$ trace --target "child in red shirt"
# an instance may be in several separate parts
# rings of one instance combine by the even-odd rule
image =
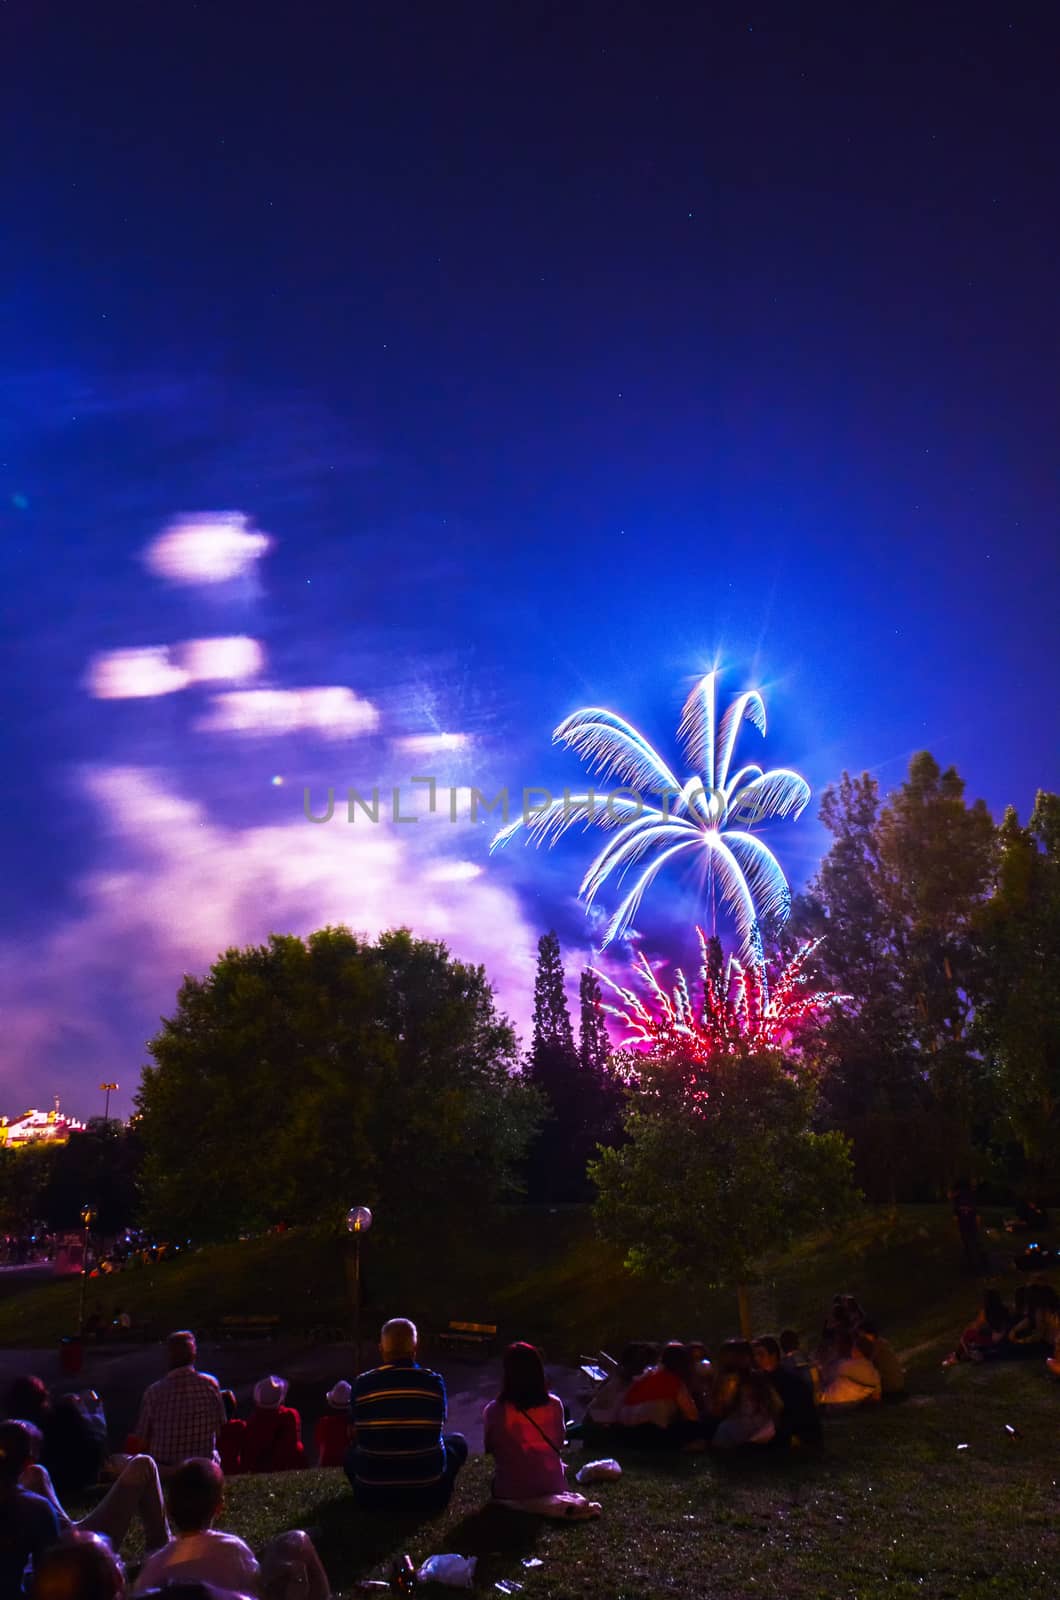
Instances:
[[[226,1478],[243,1472],[242,1456],[247,1423],[236,1416],[236,1396],[231,1390],[223,1390],[221,1396],[225,1408],[227,1420],[219,1430],[217,1444],[222,1469]]]
[[[322,1467],[341,1467],[355,1436],[355,1431],[350,1412],[352,1393],[350,1384],[342,1380],[329,1391],[326,1398],[330,1409],[317,1422],[314,1435],[318,1456],[318,1465]]]

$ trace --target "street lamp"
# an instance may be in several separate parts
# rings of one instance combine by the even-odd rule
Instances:
[[[80,1215],[83,1229],[82,1250],[82,1260],[79,1305],[79,1338],[83,1338],[84,1327],[85,1299],[88,1268],[88,1250],[90,1230],[96,1219],[96,1212],[92,1207],[86,1204],[82,1209]]]
[[[111,1092],[116,1092],[120,1087],[117,1082],[102,1082],[99,1086],[100,1091],[105,1093],[105,1123],[109,1123],[109,1101]]]
[[[366,1206],[354,1206],[347,1212],[346,1223],[347,1229],[353,1240],[353,1291],[354,1351],[355,1377],[359,1374],[361,1358],[360,1329],[361,1283],[361,1238],[372,1226],[372,1213]]]

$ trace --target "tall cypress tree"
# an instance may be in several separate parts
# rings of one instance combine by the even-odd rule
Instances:
[[[539,1063],[543,1066],[553,1054],[574,1055],[573,1032],[565,992],[565,983],[559,939],[553,930],[539,938],[533,1021],[532,1072],[537,1076]]]
[[[529,1155],[527,1166],[527,1192],[532,1199],[570,1201],[584,1198],[588,1192],[586,1169],[588,1157],[583,1128],[585,1108],[578,1057],[566,996],[562,958],[557,934],[553,930],[539,938],[533,1021],[533,1037],[527,1074],[547,1100],[548,1113]]]
[[[582,1072],[588,1076],[602,1079],[605,1075],[611,1048],[601,1007],[602,995],[598,979],[592,969],[585,969],[581,976],[579,992],[580,1006],[580,1024],[579,1061]]]

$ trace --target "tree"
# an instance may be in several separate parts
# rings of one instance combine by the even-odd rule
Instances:
[[[600,985],[595,973],[589,968],[582,971],[579,988],[580,1014],[579,1045],[579,1062],[582,1072],[601,1081],[606,1077],[611,1046],[605,1023]]]
[[[146,1156],[144,1180],[148,1214],[157,1224],[201,1238],[223,1237],[278,1221],[311,1221],[339,1214],[353,1201],[379,1206],[391,1221],[420,1212],[426,1196],[434,1212],[474,1211],[511,1187],[540,1111],[537,1096],[518,1073],[514,1030],[497,1011],[483,969],[454,961],[443,944],[414,939],[405,929],[384,934],[374,943],[334,926],[303,939],[273,935],[265,945],[227,950],[203,979],[185,978],[175,1009],[149,1047],[154,1063],[145,1069],[138,1099]]]
[[[595,1215],[604,1234],[623,1249],[629,1270],[701,1286],[742,1286],[755,1276],[764,1257],[783,1250],[802,1232],[840,1221],[856,1204],[848,1142],[839,1132],[814,1132],[815,1089],[813,1075],[777,1053],[718,1055],[706,1062],[643,1055],[636,1061],[641,1090],[629,1097],[625,1118],[626,1143],[603,1151],[591,1168],[598,1190]]]
[[[1000,830],[1000,861],[995,892],[979,913],[976,926],[979,956],[975,1037],[990,1061],[1001,1125],[1016,1137],[1026,1163],[1028,1180],[1036,1187],[1048,1187],[1060,1169],[1060,947],[1060,795],[1039,792],[1028,827],[1021,827],[1014,810],[1007,811]]]
[[[992,888],[996,846],[995,827],[983,802],[966,803],[963,782],[953,768],[943,771],[928,753],[913,757],[907,780],[883,803],[873,777],[844,778],[822,796],[821,816],[833,842],[808,893],[794,907],[792,935],[826,935],[816,959],[830,985],[854,997],[851,1003],[826,1015],[803,1038],[804,1049],[823,1075],[825,1097],[838,1123],[874,1145],[873,1168],[896,1176],[910,1121],[928,1116],[936,1123],[929,1146],[948,1150],[949,1175],[966,1163],[972,1129],[983,1108],[983,1068],[971,1034],[976,960],[974,921]],[[888,1126],[895,1142],[893,1163],[879,1142]]]
[[[95,1117],[83,1132],[73,1132],[66,1143],[54,1147],[40,1195],[40,1214],[50,1230],[67,1230],[81,1227],[81,1210],[89,1203],[98,1215],[95,1226],[99,1234],[112,1235],[134,1222],[140,1203],[139,1185],[144,1152],[138,1124],[129,1126]]]
[[[533,1199],[566,1202],[584,1200],[591,1194],[587,1166],[599,1143],[616,1137],[621,1090],[609,1067],[610,1045],[600,1008],[600,990],[593,973],[583,972],[580,982],[580,1041],[576,1047],[568,1008],[561,951],[557,934],[553,930],[539,939],[535,991],[532,1046],[526,1068],[528,1079],[541,1091],[548,1112],[528,1158],[527,1189]]]

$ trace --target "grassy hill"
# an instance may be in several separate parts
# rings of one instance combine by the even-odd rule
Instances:
[[[720,1336],[731,1330],[735,1317],[733,1295],[704,1286],[689,1291],[627,1274],[617,1253],[597,1239],[586,1210],[520,1207],[471,1227],[401,1238],[375,1227],[365,1246],[366,1330],[375,1316],[412,1313],[429,1336],[455,1318],[498,1321],[502,1336],[530,1336],[558,1360],[630,1337]],[[225,1314],[278,1314],[285,1332],[335,1338],[350,1326],[347,1241],[332,1234],[300,1231],[204,1249],[158,1265],[88,1282],[87,1305],[101,1308],[108,1321],[121,1306],[158,1335],[190,1321],[200,1332],[215,1328]],[[968,1298],[951,1219],[943,1207],[909,1207],[893,1212],[873,1211],[837,1232],[809,1239],[769,1269],[751,1295],[756,1324],[762,1329],[788,1323],[808,1330],[819,1325],[825,1303],[837,1289],[849,1289],[876,1310],[886,1305],[888,1322],[916,1330],[916,1342],[944,1335]],[[76,1329],[78,1285],[57,1280],[0,1300],[0,1346],[46,1346]]]

